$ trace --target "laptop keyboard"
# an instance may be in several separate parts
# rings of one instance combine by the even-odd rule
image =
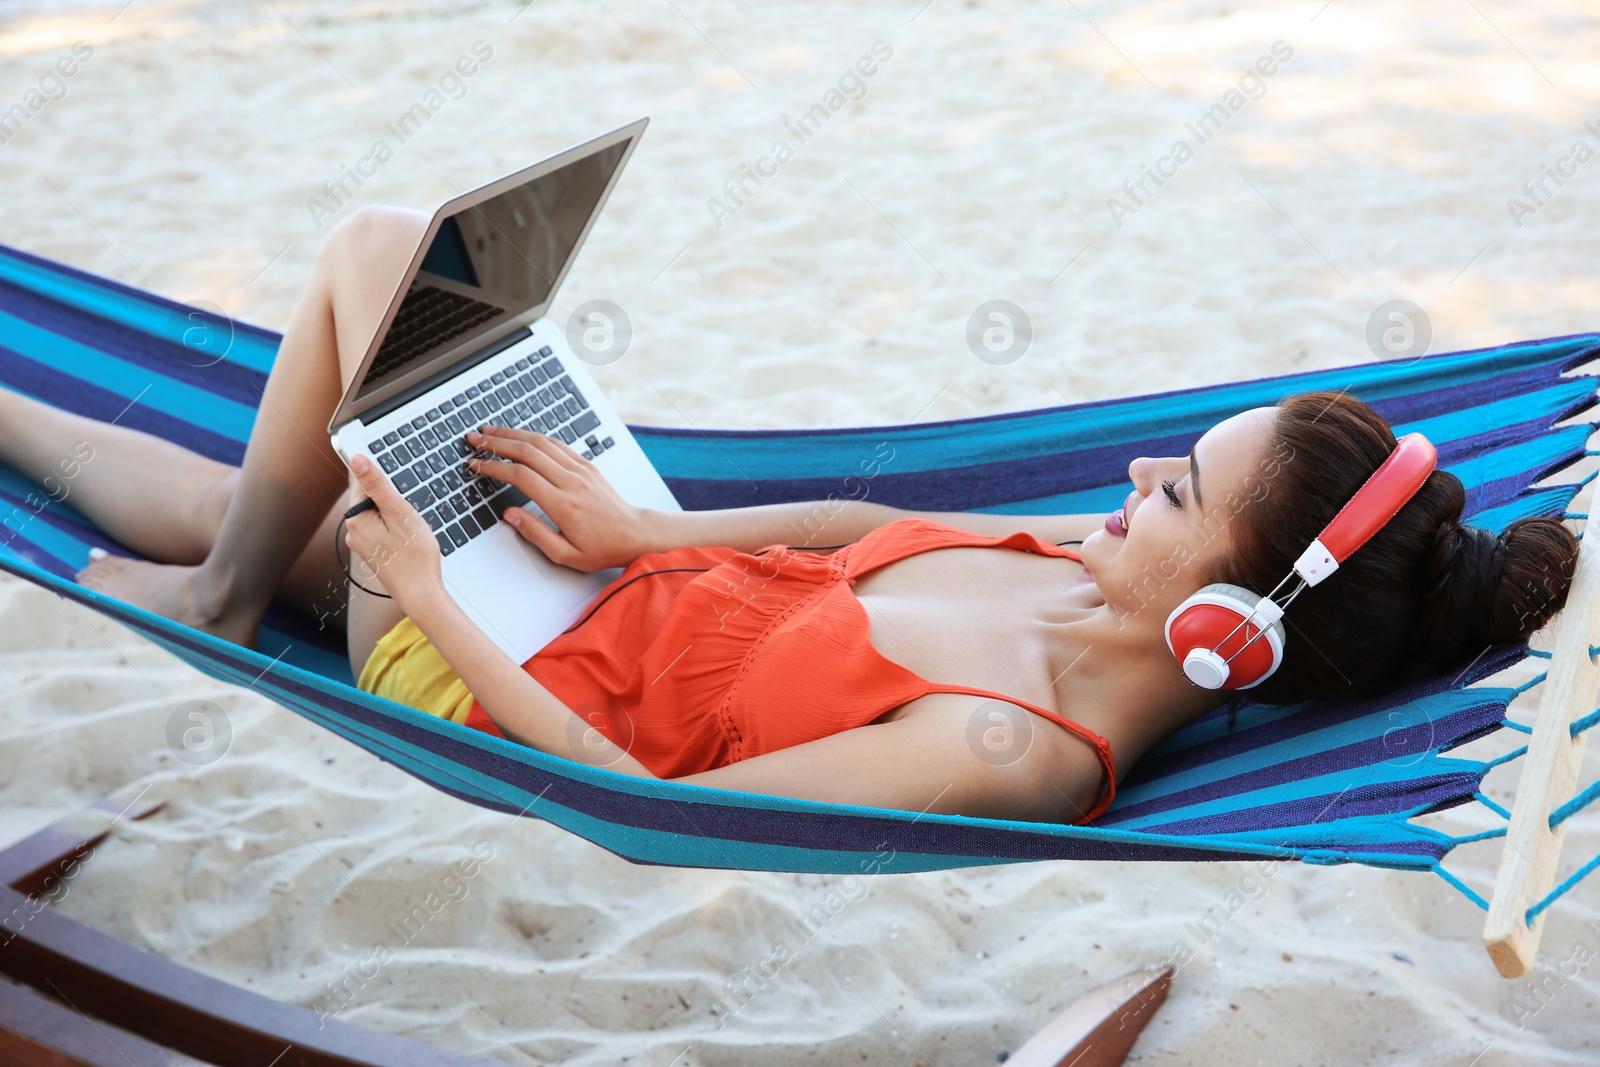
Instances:
[[[374,379],[401,366],[445,341],[489,320],[502,313],[502,308],[436,286],[418,285],[409,292],[390,327],[366,377]]]
[[[614,438],[596,435],[600,420],[547,345],[534,354],[486,377],[394,430],[368,443],[368,450],[400,491],[425,518],[446,557],[494,525],[506,507],[527,503],[530,499],[514,486],[472,472],[466,463],[470,458],[499,459],[491,453],[473,448],[465,442],[464,434],[486,422],[541,432],[581,449],[587,460],[614,446]]]

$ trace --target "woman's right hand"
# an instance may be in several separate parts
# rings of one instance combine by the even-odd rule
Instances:
[[[583,572],[625,566],[648,549],[644,533],[648,527],[648,510],[631,504],[621,497],[597,468],[560,441],[538,432],[502,426],[484,426],[485,434],[469,430],[465,440],[473,447],[501,458],[495,459],[469,458],[468,465],[479,474],[510,484],[531,499],[561,529],[559,533],[518,503],[504,509],[502,517],[554,562]]]

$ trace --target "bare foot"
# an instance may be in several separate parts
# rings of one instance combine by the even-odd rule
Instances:
[[[199,567],[162,564],[132,558],[106,554],[95,547],[88,565],[74,577],[78,583],[181,624],[206,632],[243,647],[255,648],[259,637],[260,613],[249,618],[210,609],[207,596],[200,590]]]

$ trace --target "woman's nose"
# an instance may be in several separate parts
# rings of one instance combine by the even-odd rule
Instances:
[[[1154,483],[1152,472],[1155,461],[1148,457],[1140,457],[1130,461],[1128,469],[1129,477],[1141,494],[1148,495],[1152,490]]]
[[[1187,459],[1171,457],[1160,458],[1150,457],[1139,457],[1130,462],[1128,470],[1130,479],[1141,494],[1147,496],[1153,494],[1163,478],[1180,479],[1187,470]]]

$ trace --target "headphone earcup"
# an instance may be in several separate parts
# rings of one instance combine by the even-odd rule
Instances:
[[[1255,626],[1240,626],[1266,598],[1245,588],[1227,583],[1214,583],[1191,595],[1170,614],[1165,625],[1166,642],[1191,682],[1204,688],[1233,690],[1253,688],[1272,674],[1281,665],[1286,632],[1280,619],[1272,621],[1254,642],[1249,639],[1256,634]]]

